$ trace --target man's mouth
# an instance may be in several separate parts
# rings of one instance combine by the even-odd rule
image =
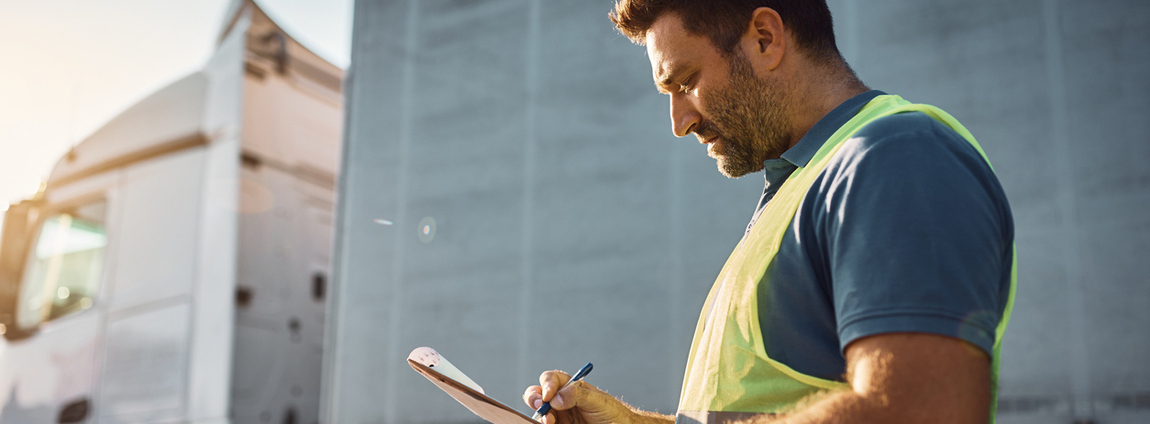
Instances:
[[[714,136],[699,141],[707,146],[707,150],[708,156],[713,156],[716,154],[715,151],[717,144],[720,140],[718,136]]]

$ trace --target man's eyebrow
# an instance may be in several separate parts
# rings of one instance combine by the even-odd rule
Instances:
[[[666,66],[661,66],[659,71],[654,77],[656,80],[655,84],[658,91],[664,93],[668,93],[665,87],[677,86],[678,84],[674,82],[674,78],[680,73],[681,69],[673,64]],[[659,76],[661,73],[662,77]]]

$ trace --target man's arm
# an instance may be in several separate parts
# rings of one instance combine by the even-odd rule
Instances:
[[[948,424],[985,423],[989,416],[990,388],[990,360],[984,351],[960,339],[923,333],[890,333],[861,338],[847,346],[846,351],[850,389],[815,395],[787,414],[760,417],[750,420],[750,424],[804,424],[931,423]],[[556,393],[569,376],[559,371],[550,371],[540,376],[541,386],[531,386],[524,395],[525,402],[534,409],[544,400],[551,399],[553,412],[543,419],[544,424],[607,424],[611,423],[664,424],[674,421],[674,417],[637,410],[585,382],[579,382]]]
[[[985,423],[989,416],[990,392],[990,359],[984,351],[960,339],[923,333],[890,333],[861,338],[848,345],[845,352],[848,366],[847,376],[852,388],[813,397],[788,414],[751,421],[757,423],[801,424],[862,423]]]

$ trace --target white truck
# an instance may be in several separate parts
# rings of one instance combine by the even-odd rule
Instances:
[[[229,7],[215,53],[201,69],[138,102],[78,144],[57,163],[41,193],[6,210],[0,250],[0,423],[312,423],[318,421],[322,344],[336,179],[341,146],[343,71],[297,43],[250,0],[235,0]]]

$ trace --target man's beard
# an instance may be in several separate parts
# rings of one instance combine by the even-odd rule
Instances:
[[[719,171],[729,178],[737,178],[763,169],[765,160],[777,158],[789,148],[791,136],[789,121],[783,110],[784,105],[778,84],[771,84],[755,75],[750,63],[740,51],[729,55],[730,83],[713,94],[705,97],[705,103],[712,106],[706,111],[710,117],[697,124],[694,132],[705,140],[717,136],[718,140],[709,150],[708,155],[716,158]]]

